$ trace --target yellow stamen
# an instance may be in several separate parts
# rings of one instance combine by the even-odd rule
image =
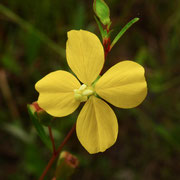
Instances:
[[[74,89],[74,95],[75,99],[81,102],[83,102],[87,101],[88,97],[94,94],[94,92],[92,88],[93,87],[86,87],[88,86],[84,84],[78,89]]]

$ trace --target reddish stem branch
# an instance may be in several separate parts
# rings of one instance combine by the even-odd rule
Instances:
[[[49,126],[48,125],[49,134],[52,144],[53,150],[53,154],[56,154],[56,150],[55,143],[53,136],[51,127]]]
[[[76,123],[69,132],[59,147],[55,153],[54,155],[53,153],[53,155],[48,163],[41,176],[39,179],[39,180],[43,180],[48,171],[57,157],[62,149],[69,139],[74,131],[76,126]]]
[[[106,38],[104,38],[103,41],[104,54],[104,58],[106,61],[106,58],[111,49],[110,45],[111,43],[110,37]],[[102,71],[101,69],[100,75],[102,75]]]
[[[105,40],[103,44],[104,48],[105,56],[105,60],[107,56],[111,49],[110,47],[111,41],[109,36],[108,39]]]
[[[107,24],[105,28],[105,29],[108,35],[109,36],[103,39],[103,44],[105,55],[105,60],[107,56],[111,49],[110,46],[111,42],[109,32],[109,28]]]

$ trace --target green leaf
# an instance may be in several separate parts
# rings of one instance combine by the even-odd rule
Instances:
[[[43,127],[40,123],[37,116],[37,113],[32,111],[30,105],[27,105],[28,111],[30,118],[31,119],[34,126],[37,131],[37,132],[39,136],[43,142],[48,148],[52,150],[51,142],[49,138],[46,134]]]
[[[127,24],[126,24],[123,28],[117,35],[114,39],[112,43],[111,42],[111,47],[109,48],[113,49],[112,48],[117,42],[121,37],[133,24],[139,20],[139,18],[135,18],[133,19]]]
[[[105,0],[94,0],[93,7],[95,13],[102,23],[102,24],[107,25],[111,24],[110,17],[110,12],[109,8],[105,2],[103,1]]]
[[[101,34],[102,39],[105,39],[103,38],[107,37],[107,31],[104,30],[99,20],[98,20],[96,16],[94,16],[95,19],[98,26],[99,30]]]

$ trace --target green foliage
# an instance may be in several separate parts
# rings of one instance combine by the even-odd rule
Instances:
[[[3,124],[3,129],[8,132],[15,137],[16,137],[26,143],[32,143],[33,141],[32,135],[31,137],[25,130],[24,132],[24,129],[22,127],[22,126],[18,121],[15,123],[8,124],[8,123]]]
[[[36,178],[37,180],[41,174],[42,171],[44,167],[45,161],[41,155],[42,153],[38,146],[35,145],[35,143],[31,144],[27,144],[24,149],[25,151],[23,155],[24,161],[21,168],[23,168],[27,174],[33,174]],[[27,177],[23,178],[26,179],[26,178]]]
[[[98,17],[94,16],[95,19],[99,29],[102,39],[106,38],[107,37],[108,37],[107,31],[103,29],[103,28],[100,22],[97,18]]]
[[[65,55],[64,49],[60,47],[50,39],[43,33],[41,32],[37,29],[31,24],[24,20],[20,17],[12,12],[12,11],[8,9],[4,6],[0,4],[0,12],[7,16],[9,18],[13,21],[15,22],[24,29],[31,33],[32,33],[40,39],[38,40],[40,40],[46,44],[47,44],[48,47],[52,49],[61,56],[64,57]]]
[[[8,54],[4,54],[4,55],[1,59],[1,63],[4,68],[11,72],[15,74],[20,74],[22,72],[21,68],[18,63],[14,58],[12,55]]]
[[[121,37],[133,24],[139,20],[139,18],[134,18],[134,19],[127,23],[123,28],[116,36],[112,42],[111,45],[111,50],[112,48],[117,42]]]
[[[52,147],[51,142],[49,138],[46,134],[43,127],[40,122],[38,118],[37,113],[32,111],[30,105],[27,106],[29,115],[32,122],[37,131],[39,136],[46,146],[50,149],[52,149]]]
[[[27,60],[27,64],[29,65],[33,65],[36,60],[36,59],[38,56],[39,50],[40,52],[41,43],[40,39],[36,38],[38,37],[32,33],[28,33],[27,32],[26,37],[24,37],[25,42],[24,44],[25,48],[25,52]]]
[[[130,59],[142,64],[145,68],[145,74],[148,84],[148,96],[142,105],[132,110],[118,110],[114,107],[119,123],[119,136],[115,145],[104,153],[100,153],[95,155],[88,155],[78,141],[75,132],[65,148],[77,155],[80,162],[80,166],[72,179],[90,178],[95,179],[142,179],[175,180],[180,179],[178,163],[180,155],[179,145],[180,139],[180,95],[179,91],[180,73],[180,53],[179,49],[180,39],[180,1],[165,1],[161,0],[143,1],[128,0],[130,1],[106,0],[111,12],[112,27],[114,30],[110,37],[112,41],[123,27],[123,25],[135,17],[139,17],[140,21],[136,25],[131,27],[117,42],[109,54],[105,63],[103,72],[113,65],[124,59]],[[98,30],[93,16],[93,12],[88,10],[92,7],[92,1],[86,1],[66,0],[66,2],[55,0],[41,0],[35,1],[29,0],[25,1],[21,0],[2,0],[0,8],[0,71],[3,70],[6,74],[6,80],[10,89],[12,98],[1,92],[5,86],[2,82],[0,72],[0,118],[1,134],[0,139],[1,143],[0,152],[1,157],[0,164],[0,179],[14,180],[15,179],[25,180],[38,179],[50,157],[49,150],[42,142],[41,138],[36,138],[38,134],[34,128],[27,112],[26,104],[31,102],[37,100],[38,95],[34,88],[34,84],[45,75],[52,71],[60,69],[69,69],[65,60],[65,52],[66,34],[68,30],[75,29],[86,29],[98,34]],[[79,108],[76,113],[67,117],[54,120],[52,124],[53,133],[58,146],[76,120]],[[53,179],[55,166],[47,175],[47,179]],[[12,106],[16,108],[19,115],[19,119],[13,116]],[[106,36],[106,31],[101,31],[102,37]],[[97,17],[98,23],[103,27],[101,20]],[[43,126],[47,139],[47,128]]]

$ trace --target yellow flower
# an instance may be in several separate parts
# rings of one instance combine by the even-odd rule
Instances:
[[[86,150],[91,154],[104,151],[116,142],[118,131],[118,125],[116,116],[112,109],[104,100],[119,108],[132,108],[137,106],[145,99],[147,92],[147,86],[144,74],[144,68],[140,65],[131,61],[123,61],[113,66],[95,83],[92,83],[96,80],[102,69],[104,64],[104,51],[101,43],[97,36],[90,32],[82,30],[79,31],[73,30],[68,33],[68,40],[66,46],[66,55],[68,64],[72,71],[76,74],[77,78],[70,73],[62,70],[55,71],[47,75],[36,83],[35,87],[39,94],[38,102],[39,106],[52,116],[59,117],[67,116],[68,115],[75,111],[81,102],[86,102],[79,115],[77,120],[76,129],[77,137]],[[97,95],[103,99],[98,98]]]

